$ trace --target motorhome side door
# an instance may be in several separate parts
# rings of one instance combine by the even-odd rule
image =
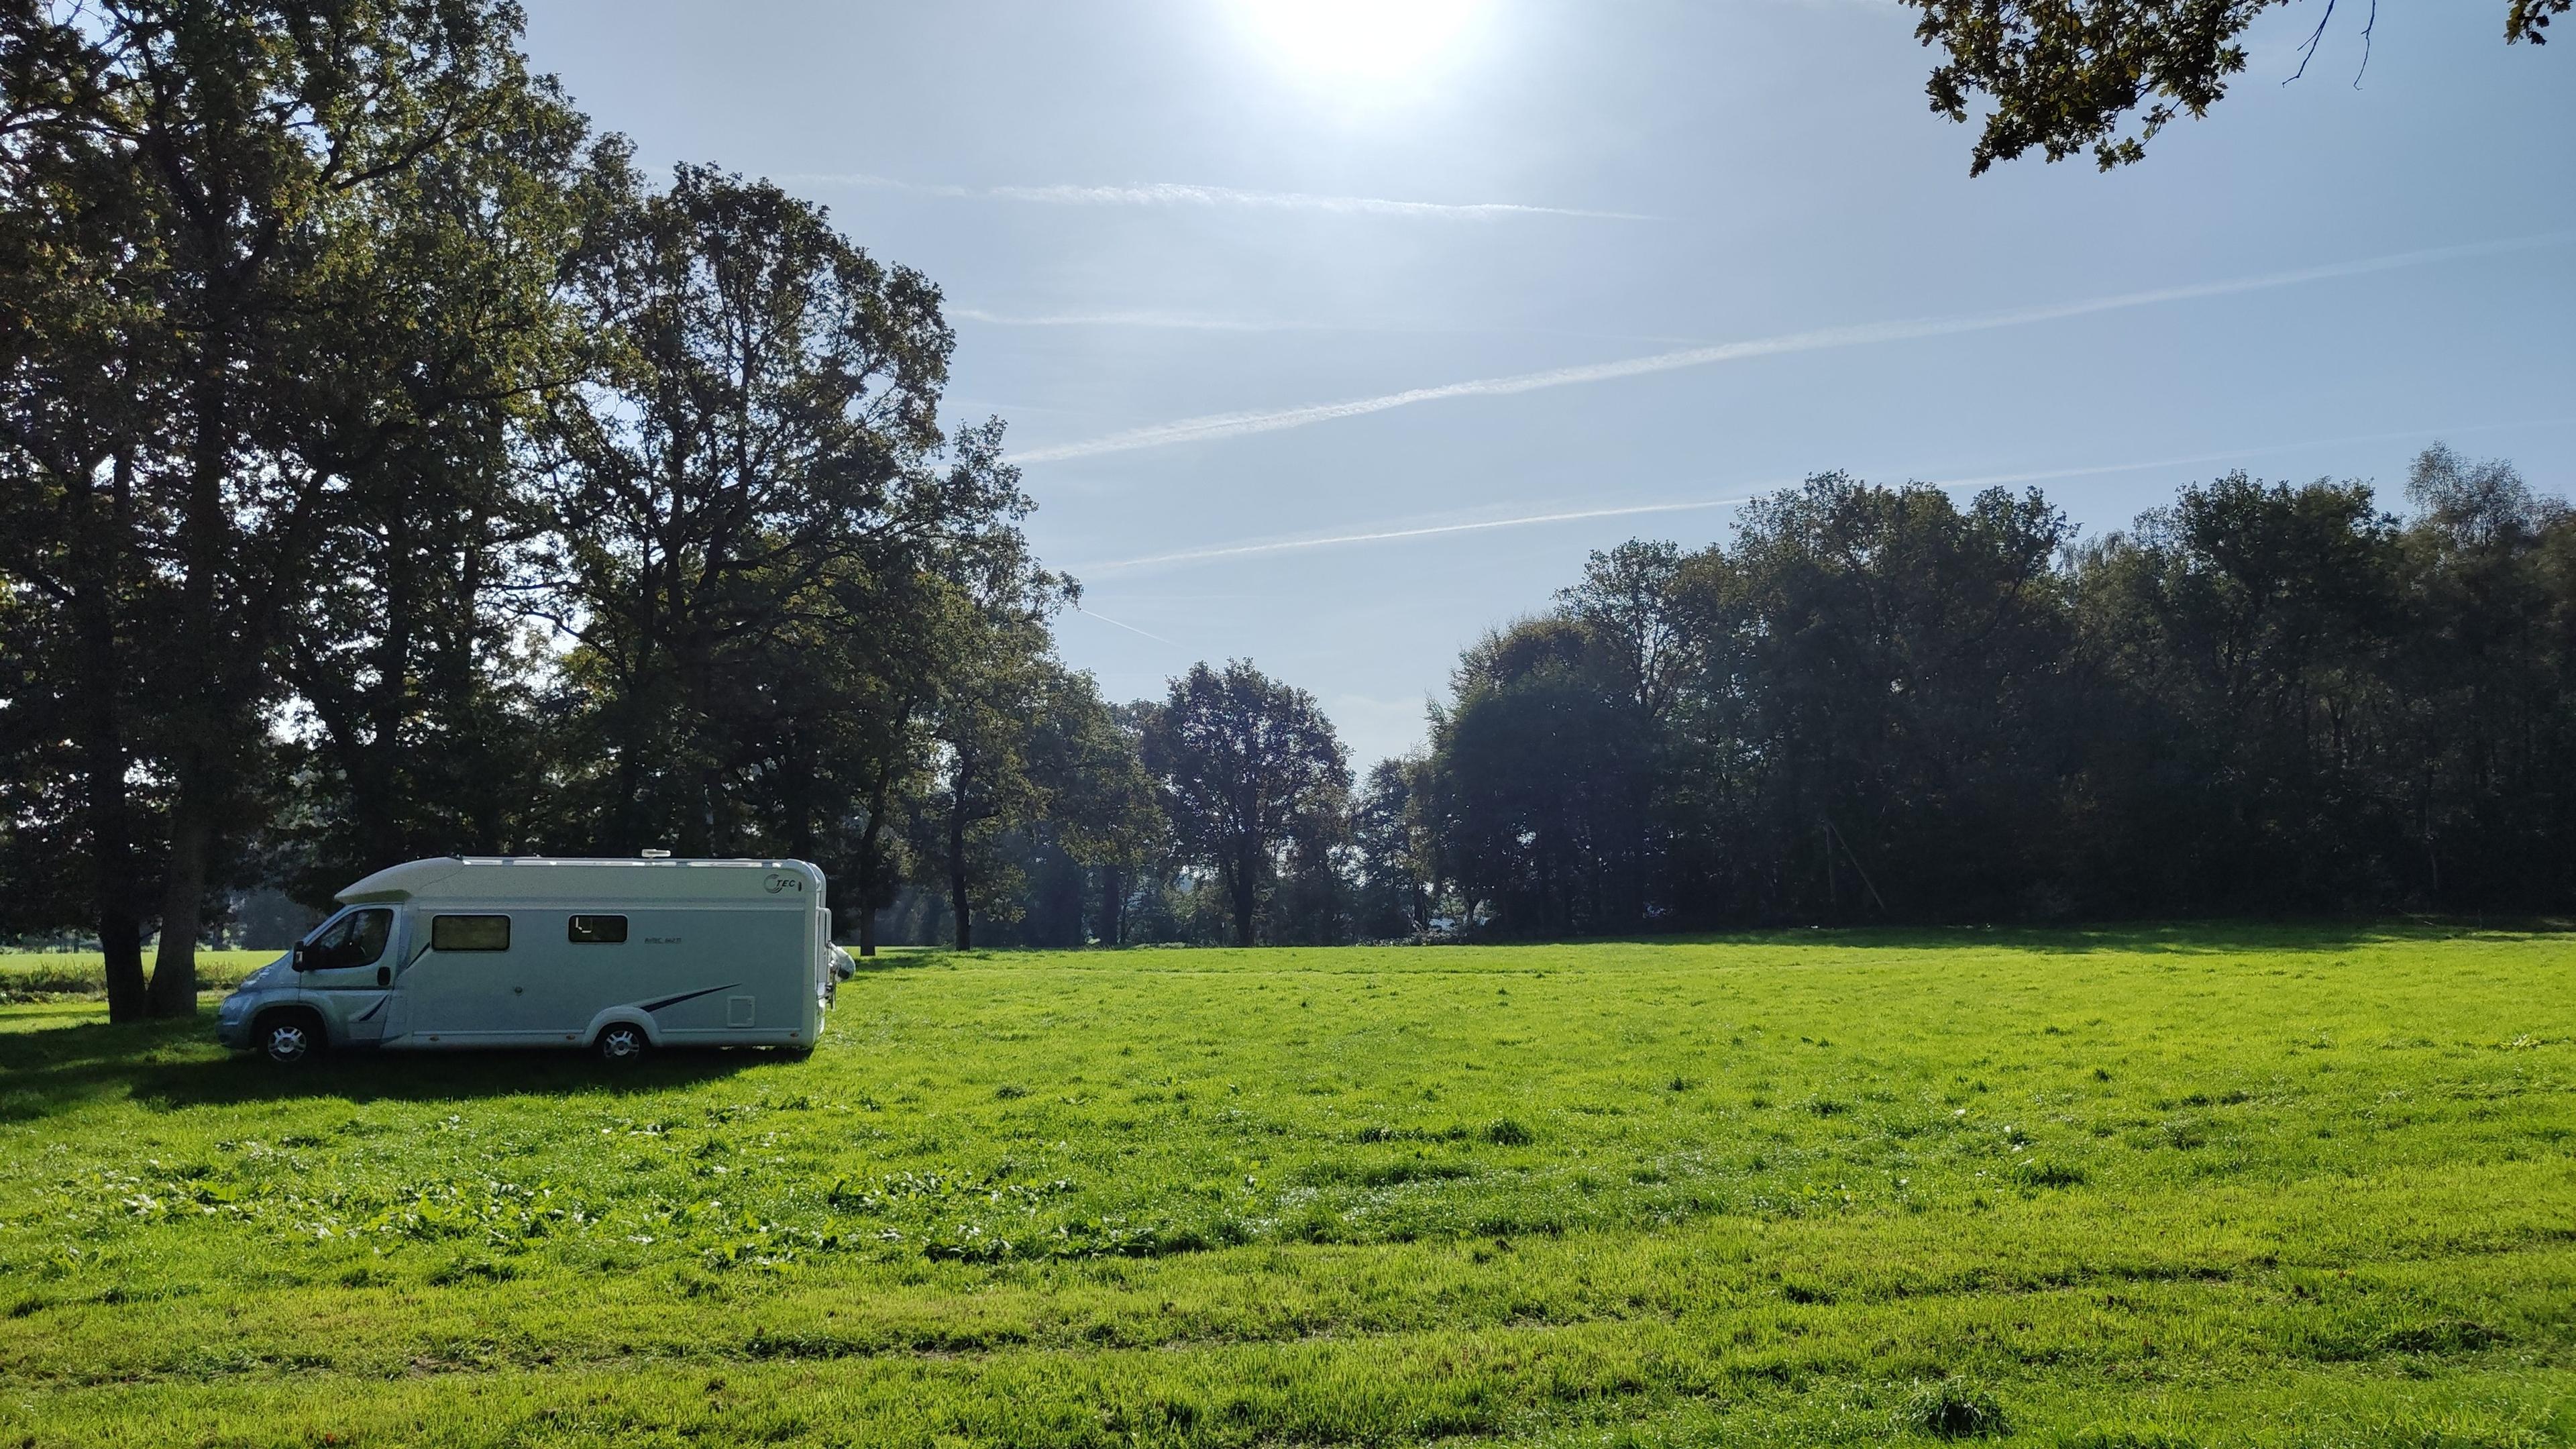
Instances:
[[[418,912],[417,927],[426,931],[426,939],[403,978],[403,1045],[428,1046],[472,1045],[510,1036],[515,1028],[519,960],[512,955],[514,917],[504,911],[454,909]]]
[[[391,907],[369,906],[353,909],[332,920],[297,948],[297,984],[326,1016],[332,1041],[343,1043],[374,1043],[383,1035],[386,1003],[400,946],[396,912]]]

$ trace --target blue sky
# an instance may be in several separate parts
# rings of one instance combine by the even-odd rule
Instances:
[[[2501,43],[2503,0],[2383,6],[2360,83],[2362,8],[2338,15],[2304,78],[2285,86],[2320,3],[2309,0],[2256,29],[2248,71],[2207,121],[2178,123],[2121,173],[2028,158],[1969,179],[1971,132],[1928,113],[1911,13],[1883,0],[960,0],[902,4],[531,0],[530,49],[602,126],[632,135],[648,165],[708,160],[811,195],[857,242],[942,284],[959,337],[951,417],[1004,416],[1038,508],[1029,530],[1043,557],[1084,579],[1084,611],[1059,622],[1062,652],[1118,699],[1151,695],[1192,660],[1242,656],[1318,695],[1361,763],[1410,746],[1463,644],[1545,603],[1592,551],[1641,534],[1701,544],[1724,535],[1737,499],[1833,467],[1879,481],[2027,480],[2091,532],[2117,528],[2185,483],[2241,466],[2269,478],[2368,478],[2395,507],[2412,453],[2438,436],[2564,494],[2576,468],[2576,35],[2543,51]],[[1379,30],[1391,3],[1419,33]]]

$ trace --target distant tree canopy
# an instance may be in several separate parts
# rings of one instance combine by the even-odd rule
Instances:
[[[2037,148],[2052,162],[2089,149],[2104,171],[2140,160],[2146,143],[2178,116],[2203,117],[2247,63],[2240,37],[2264,12],[2302,2],[2316,9],[2320,19],[2304,51],[2311,54],[2335,14],[2338,0],[1902,0],[1921,14],[1916,33],[1922,44],[1945,53],[1926,86],[1933,110],[1964,124],[1982,96],[1988,102],[1972,157],[1972,175]],[[2544,45],[2552,17],[2565,14],[2576,0],[2507,0],[2504,40]],[[2364,31],[2376,21],[2376,0],[2370,0]]]
[[[1166,811],[1183,858],[1212,872],[1228,898],[1237,944],[1253,944],[1258,903],[1275,880],[1317,873],[1340,838],[1351,777],[1339,739],[1309,693],[1271,680],[1240,659],[1219,672],[1202,663],[1172,682],[1168,699],[1149,715],[1142,737],[1144,765],[1161,784]]]
[[[2192,489],[2124,531],[2083,543],[2040,496],[1987,492],[1962,505],[1933,487],[1875,487],[1832,473],[1750,506],[1733,541],[1694,553],[1637,544],[1600,556],[1554,611],[1500,631],[1466,652],[1429,759],[1448,912],[1498,931],[1542,935],[1759,921],[1936,920],[2430,908],[2540,912],[2576,905],[2576,519],[2501,463],[2473,464],[2436,447],[2414,465],[2411,521],[2385,515],[2362,484],[2266,484],[2236,473]]]

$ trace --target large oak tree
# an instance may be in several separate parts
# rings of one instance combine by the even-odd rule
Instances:
[[[1220,672],[1201,662],[1175,681],[1144,734],[1144,761],[1161,783],[1166,809],[1187,856],[1213,871],[1227,895],[1237,945],[1252,945],[1261,896],[1296,847],[1338,832],[1352,781],[1347,759],[1333,728],[1308,692],[1267,678],[1248,661],[1234,660]]]

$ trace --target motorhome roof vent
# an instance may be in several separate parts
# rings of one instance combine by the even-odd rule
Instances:
[[[663,849],[647,849],[640,852],[640,858],[647,859],[667,859],[671,857],[671,852]]]

